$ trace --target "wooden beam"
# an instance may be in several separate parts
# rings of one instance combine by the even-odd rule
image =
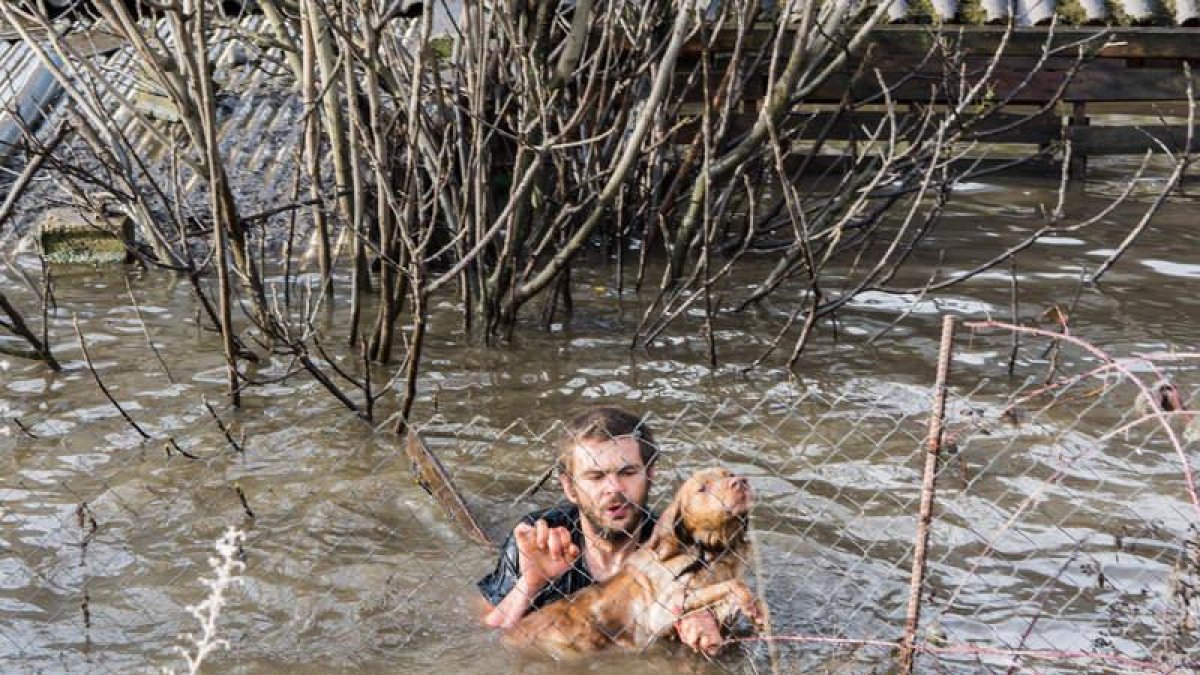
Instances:
[[[1099,55],[1108,58],[1131,58],[1142,57],[1184,59],[1200,59],[1200,28],[1182,27],[1058,27],[1051,32],[1050,27],[1024,27],[1014,30],[1004,53],[1011,56],[1039,56],[1047,44],[1054,48],[1062,48],[1086,39],[1104,35],[1104,31],[1111,29],[1109,45],[1099,51]],[[878,52],[895,55],[923,55],[940,39],[959,40],[963,49],[976,54],[993,54],[1001,43],[1007,28],[1000,26],[971,26],[949,25],[939,28],[932,25],[890,25],[874,28],[866,44],[874,44]],[[748,31],[744,46],[750,50],[762,48],[773,36],[777,28],[770,24],[759,24]],[[727,29],[716,37],[714,52],[732,52],[737,33],[732,29]],[[686,53],[695,55],[702,51],[702,43],[698,40],[686,46]],[[787,41],[795,40],[795,32],[793,28],[784,36]],[[1098,47],[1106,41],[1100,36],[1093,46]]]
[[[951,163],[952,170],[961,170],[970,169],[975,172],[1003,170],[1005,175],[1025,175],[1046,176],[1059,175],[1061,171],[1061,161],[1043,159],[1029,160],[1014,166],[1010,166],[1016,158],[1008,159],[989,157],[980,158],[968,157]],[[849,170],[849,164],[844,157],[837,155],[820,155],[810,159],[808,166],[808,173],[820,173],[830,170]],[[785,170],[789,172],[798,171],[805,156],[793,153],[785,159]]]
[[[1091,126],[1083,124],[1088,115],[1082,107],[1076,113],[1073,125],[1064,127],[1058,114],[1047,114],[1034,118],[1011,114],[996,114],[974,126],[961,140],[989,144],[1019,144],[1042,145],[1070,138],[1076,159],[1091,156],[1139,155],[1150,149],[1161,153],[1164,145],[1172,152],[1182,152],[1187,137],[1185,124],[1134,126]],[[833,112],[821,111],[810,113],[791,113],[780,123],[780,135],[793,141],[810,141],[819,138],[828,124],[833,124],[826,138],[831,141],[862,140],[884,120],[883,112],[844,113],[835,119]],[[733,136],[747,132],[755,120],[754,114],[740,114],[732,117],[729,124],[729,133]],[[677,142],[687,144],[699,131],[699,119],[681,129]],[[1200,150],[1200,124],[1193,129],[1193,152]],[[902,110],[898,121],[904,123]]]
[[[1183,125],[1111,126],[1089,126],[1071,127],[1068,131],[1075,152],[1093,156],[1102,155],[1139,155],[1150,149],[1160,154],[1163,148],[1155,139],[1160,142],[1173,152],[1182,152],[1187,136],[1187,125]],[[1200,149],[1200,124],[1193,128],[1193,153]]]
[[[1187,100],[1187,84],[1182,71],[1149,69],[1142,70],[1110,69],[1091,70],[1085,68],[1070,81],[1061,100],[1067,102],[1174,101]],[[1065,72],[1038,72],[1031,74],[1024,71],[1001,69],[994,72],[990,96],[994,99],[1011,98],[1010,103],[1041,103],[1051,100],[1067,77]],[[930,101],[931,89],[940,82],[940,76],[918,74],[909,78],[910,72],[893,71],[882,73],[884,80],[894,84],[891,97],[898,103]],[[840,73],[831,77],[804,102],[838,101],[850,86],[851,75]],[[882,102],[879,86],[874,79],[862,79],[852,87],[856,100]]]
[[[490,549],[495,549],[496,545],[479,525],[468,505],[451,479],[450,475],[437,457],[429,448],[419,433],[410,431],[405,442],[405,449],[417,484],[430,494],[443,509],[447,515],[467,538]]]
[[[108,54],[124,46],[126,42],[107,28],[94,26],[84,27],[80,30],[78,25],[64,37],[65,43],[84,57]],[[0,44],[8,42],[18,42],[22,39],[19,31],[0,16]],[[46,37],[45,31],[32,19],[25,19],[21,26],[34,37],[40,40]]]
[[[825,133],[826,126],[833,123],[827,134],[827,140],[865,139],[886,119],[884,112],[849,112],[838,115],[830,111],[796,112],[785,117],[779,128],[781,135],[792,140],[815,140]],[[1062,139],[1062,121],[1056,113],[1045,113],[1036,117],[1006,113],[993,115],[973,125],[962,140],[986,143],[1009,143],[1042,144]],[[736,136],[749,130],[756,120],[756,113],[742,113],[731,117],[728,127],[731,136]],[[696,118],[681,130],[677,142],[688,144],[700,130],[700,119]],[[912,121],[905,121],[906,110],[897,112],[897,123],[910,126]],[[882,137],[888,136],[886,129]]]

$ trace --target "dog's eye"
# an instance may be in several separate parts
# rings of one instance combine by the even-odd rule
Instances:
[[[706,492],[708,485],[706,482],[705,484],[703,484],[699,487],[698,492],[702,493]]]

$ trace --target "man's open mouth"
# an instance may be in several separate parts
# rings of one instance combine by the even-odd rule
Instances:
[[[610,518],[622,518],[628,516],[633,506],[627,502],[621,504],[611,505],[604,508],[604,513]]]

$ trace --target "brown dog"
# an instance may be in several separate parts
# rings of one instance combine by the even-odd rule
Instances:
[[[740,612],[760,626],[765,615],[758,601],[742,579],[746,518],[753,500],[747,481],[725,469],[701,470],[685,482],[659,519],[650,538],[610,580],[588,587],[571,596],[528,615],[504,634],[507,644],[543,652],[559,659],[598,651],[613,646],[628,649],[642,649],[669,633],[677,620],[690,613],[710,608],[722,624],[730,624]]]

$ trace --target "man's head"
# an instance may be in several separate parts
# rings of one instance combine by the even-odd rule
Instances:
[[[652,433],[639,417],[615,407],[597,407],[580,414],[568,423],[558,459],[559,477],[566,497],[579,507],[581,515],[597,534],[611,541],[618,541],[632,537],[645,520],[646,508],[657,452]]]

